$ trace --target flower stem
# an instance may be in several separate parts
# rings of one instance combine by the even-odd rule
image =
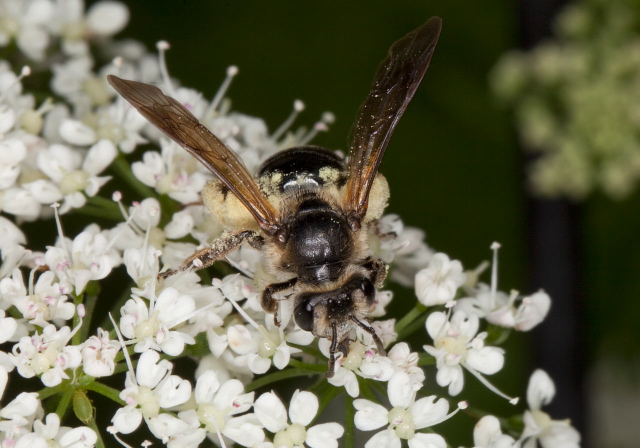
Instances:
[[[87,426],[93,430],[96,434],[97,438],[96,444],[96,448],[105,448],[105,446],[104,441],[103,441],[97,424],[95,420],[95,417],[93,417],[87,422]]]
[[[356,435],[354,419],[355,413],[355,409],[353,403],[353,398],[347,394],[345,396],[345,417],[344,421],[345,427],[345,447],[350,448],[355,447],[355,433]]]
[[[66,411],[70,408],[70,403],[76,390],[75,387],[67,387],[63,392],[55,412],[61,420],[62,421]]]
[[[95,206],[88,202],[85,206],[73,210],[74,213],[80,214],[92,217],[99,218],[107,219],[113,221],[122,221],[122,214],[118,211],[116,213],[111,210],[100,207]]]
[[[408,313],[396,324],[395,328],[396,332],[400,333],[411,323],[418,317],[427,310],[427,307],[419,303],[417,303],[412,310]]]
[[[402,331],[398,331],[398,340],[403,340],[405,339],[419,329],[425,329],[425,322],[428,316],[426,312],[419,316],[412,322],[405,327]]]
[[[264,376],[252,382],[245,387],[245,392],[250,392],[273,383],[291,378],[302,376],[306,376],[310,375],[310,371],[294,368],[291,368],[279,371]]]
[[[305,370],[309,372],[324,372],[327,368],[325,364],[318,364],[304,363],[299,361],[295,359],[290,359],[289,365],[296,368]]]
[[[126,404],[119,396],[120,391],[116,389],[103,384],[97,381],[91,383],[84,386],[86,390],[90,390],[102,395],[123,406]]]

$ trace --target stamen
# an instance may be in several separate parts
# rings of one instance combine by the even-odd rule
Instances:
[[[36,113],[41,116],[50,111],[54,109],[54,104],[52,98],[49,97],[45,99],[45,100],[40,106],[39,108],[35,110]]]
[[[481,374],[474,369],[470,367],[464,363],[461,364],[484,385],[491,391],[503,398],[509,401],[509,403],[514,405],[518,403],[520,397],[511,397],[502,392],[490,382]]]
[[[9,93],[15,86],[19,85],[22,80],[27,76],[31,75],[31,71],[29,66],[25,65],[22,69],[20,74],[16,78],[7,88],[0,97],[0,103],[2,103],[6,100]]]
[[[56,202],[50,205],[54,210],[55,219],[62,248],[64,250],[67,260],[71,260],[70,254],[68,253],[68,249],[64,237],[61,221],[59,216],[58,209],[60,206],[60,204]]]
[[[202,307],[198,309],[178,320],[174,322],[172,321],[166,323],[167,328],[172,328],[182,323],[187,321],[193,317],[197,316],[197,315],[206,310],[212,307],[217,304],[214,302],[211,303]]]
[[[464,401],[462,401],[457,404],[457,408],[456,409],[440,419],[430,423],[430,426],[434,426],[445,421],[449,419],[459,412],[461,410],[465,410],[468,406],[468,402]]]
[[[126,443],[117,436],[118,432],[115,426],[110,426],[106,428],[108,429],[107,430],[123,447],[128,448],[132,448],[131,446]]]
[[[175,90],[171,82],[166,64],[165,52],[171,47],[167,41],[160,41],[156,43],[156,47],[159,53],[159,66],[163,83],[171,96],[176,96]]]
[[[227,68],[227,69],[225,78],[215,95],[204,115],[204,117],[207,117],[215,112],[218,106],[224,97],[230,86],[233,79],[238,73],[238,66],[231,66]]]
[[[259,325],[240,307],[235,300],[234,301],[231,297],[225,296],[226,299],[230,301],[238,313],[251,325],[257,330],[259,331]],[[215,279],[213,283],[218,283],[217,287],[222,291],[221,285],[221,281],[219,279]]]
[[[491,284],[491,296],[495,304],[496,290],[497,292],[498,268],[498,250],[501,246],[497,241],[491,244],[491,248],[494,252],[493,257],[492,267]]]
[[[310,141],[320,132],[324,132],[328,131],[328,127],[325,123],[321,122],[316,122],[310,131],[303,136],[300,140],[300,144],[303,145],[307,144]]]
[[[226,261],[233,267],[239,271],[244,275],[249,278],[253,279],[254,275],[250,272],[247,270],[247,266],[245,266],[244,260],[243,260],[238,263],[226,256],[225,261]]]
[[[121,346],[129,372],[127,372],[131,380],[134,384],[138,385],[136,377],[134,371],[132,362],[127,350],[125,342],[117,324],[116,323],[111,313],[109,311],[109,317],[112,323],[117,336]]]
[[[290,115],[287,118],[274,133],[271,138],[275,141],[277,141],[291,126],[301,111],[303,111],[305,107],[304,103],[300,100],[294,100],[294,108]]]

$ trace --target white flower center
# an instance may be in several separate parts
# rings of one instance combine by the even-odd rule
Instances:
[[[530,410],[531,414],[534,420],[540,428],[542,433],[548,428],[552,421],[552,420],[548,414],[542,411],[538,410]]]
[[[68,194],[83,190],[87,187],[88,183],[89,174],[82,170],[74,170],[64,175],[60,183],[60,189],[63,194]]]
[[[274,446],[278,447],[282,447],[291,448],[295,446],[302,446],[305,441],[306,437],[306,431],[305,427],[299,424],[292,424],[285,430],[277,432],[274,438]]]
[[[148,337],[154,337],[160,329],[160,325],[157,319],[157,312],[154,312],[153,316],[149,320],[143,321],[135,327],[134,331],[134,335],[136,339],[144,339]]]
[[[405,409],[401,407],[394,407],[389,413],[389,422],[395,431],[398,438],[406,439],[408,440],[414,437],[415,431],[415,427],[413,421],[413,415]]]
[[[160,408],[158,401],[154,395],[153,391],[149,387],[145,386],[140,386],[138,389],[138,393],[133,397],[140,408],[141,413],[146,417],[151,418],[158,417]]]
[[[279,346],[281,341],[278,329],[272,329],[271,331],[267,331],[262,325],[257,329],[262,337],[258,347],[258,352],[259,356],[266,358],[272,357],[276,352],[277,347]]]
[[[200,422],[205,425],[207,432],[215,433],[224,429],[226,422],[226,412],[221,411],[216,407],[212,405],[208,404],[202,404],[198,407],[197,414]]]
[[[346,357],[341,360],[341,365],[346,368],[353,371],[357,370],[361,365],[366,352],[366,347],[359,342],[353,342],[349,348],[349,353]]]
[[[453,365],[457,364],[466,359],[467,354],[466,337],[443,337],[435,339],[434,344],[437,349],[444,349],[447,353],[446,360],[448,364]]]

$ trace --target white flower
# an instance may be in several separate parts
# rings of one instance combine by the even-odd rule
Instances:
[[[60,239],[57,246],[49,246],[45,256],[46,263],[59,279],[74,285],[76,294],[82,293],[90,280],[98,280],[106,277],[114,267],[118,266],[121,262],[120,254],[113,248],[113,238],[110,240],[102,233],[97,225],[91,225],[75,237],[72,241],[67,238]]]
[[[75,310],[73,303],[68,302],[68,295],[71,291],[71,286],[65,282],[54,282],[55,276],[51,271],[46,271],[39,276],[35,286],[31,283],[28,292],[24,285],[22,273],[19,269],[14,269],[12,277],[0,280],[0,293],[5,300],[15,306],[31,324],[46,327],[51,321],[61,327],[65,321],[73,317]]]
[[[464,284],[466,276],[463,270],[461,263],[457,260],[451,261],[447,255],[443,253],[436,253],[431,258],[427,267],[417,273],[415,279],[415,291],[419,301],[426,306],[431,306],[445,303],[454,299],[457,289]]]
[[[2,16],[3,14],[3,25],[0,29],[0,45],[5,46],[14,38],[18,47],[23,54],[32,59],[37,60],[43,59],[45,51],[49,44],[49,36],[46,27],[52,16],[53,12],[53,6],[51,1],[47,0],[34,0],[30,2],[25,2],[18,0],[3,1]]]
[[[184,204],[200,201],[199,194],[205,184],[211,177],[197,160],[180,147],[173,141],[163,138],[160,142],[162,154],[154,151],[149,151],[144,154],[142,162],[136,162],[132,164],[132,170],[135,176],[145,185],[155,188],[158,193],[164,194]]]
[[[19,439],[15,448],[27,448],[31,446],[44,446],[58,446],[78,448],[89,448],[94,447],[97,441],[97,436],[91,428],[85,427],[73,428],[60,426],[60,418],[56,413],[51,413],[46,416],[44,420],[36,420],[33,424],[33,433],[27,434]]]
[[[91,336],[83,345],[81,353],[82,355],[82,363],[83,371],[88,375],[95,377],[100,377],[109,376],[113,374],[115,367],[115,357],[121,348],[119,342],[114,340],[110,340],[108,332],[99,327],[97,331],[98,336]]]
[[[165,288],[155,300],[147,307],[146,303],[140,298],[135,296],[126,302],[121,311],[120,327],[123,335],[128,338],[137,342],[135,352],[142,352],[150,348],[162,351],[173,356],[178,356],[183,352],[185,344],[194,344],[195,340],[189,335],[174,328],[188,319],[195,310],[195,302],[193,298],[174,288]]]
[[[525,427],[520,440],[524,440],[523,448],[535,448],[538,441],[543,448],[580,448],[580,435],[576,429],[572,427],[569,420],[552,420],[550,416],[541,410],[542,406],[550,403],[556,393],[554,383],[545,371],[538,369],[531,375],[527,391],[527,400],[530,410],[525,411],[524,418]]]
[[[161,360],[157,351],[147,350],[139,358],[135,376],[130,372],[126,379],[126,387],[120,394],[120,398],[126,402],[126,407],[120,408],[112,418],[112,422],[117,432],[127,434],[133,432],[140,424],[143,418],[148,422],[152,419],[158,418],[161,409],[167,409],[186,403],[191,394],[191,384],[177,375],[171,375],[173,366],[168,360]]]
[[[463,387],[464,378],[462,371],[462,365],[476,376],[480,378],[479,372],[486,374],[493,374],[500,370],[504,363],[504,350],[494,347],[484,347],[484,339],[487,333],[481,333],[476,336],[479,325],[479,319],[475,316],[468,316],[457,310],[449,321],[446,314],[441,312],[435,312],[429,315],[426,322],[426,329],[434,342],[433,346],[425,345],[423,349],[436,358],[438,371],[436,377],[437,383],[441,386],[449,386],[448,393],[453,396],[459,394]]]
[[[519,446],[513,438],[501,432],[499,420],[495,417],[491,415],[486,415],[479,420],[475,425],[473,434],[474,442],[474,448],[515,448]]]
[[[8,138],[0,142],[0,190],[6,189],[14,185],[20,174],[20,165],[27,155],[26,147],[24,143],[18,139]]]
[[[287,412],[282,402],[274,392],[268,392],[261,395],[254,404],[255,413],[257,417],[267,430],[274,434],[273,443],[275,447],[286,446],[302,447],[304,445],[314,448],[338,448],[337,439],[343,436],[344,430],[339,423],[326,423],[313,426],[307,429],[317,414],[319,403],[317,397],[309,392],[296,390],[291,399],[288,412],[290,425],[287,420]]]
[[[362,431],[370,431],[389,425],[386,429],[377,433],[365,444],[365,448],[385,447],[390,448],[400,448],[402,439],[407,440],[410,448],[446,448],[446,442],[440,435],[433,433],[427,434],[416,431],[439,423],[446,419],[449,407],[448,401],[442,398],[437,401],[435,396],[426,397],[415,401],[415,392],[412,388],[409,374],[397,374],[388,382],[388,395],[390,403],[393,407],[390,411],[378,404],[365,399],[356,399],[353,403],[357,411],[354,418],[355,426]]]
[[[73,333],[70,328],[66,326],[58,330],[52,325],[48,325],[42,330],[42,334],[37,333],[32,336],[24,336],[12,349],[11,359],[21,376],[28,378],[38,375],[45,386],[50,387],[60,384],[62,380],[70,378],[65,370],[78,368],[82,360],[79,347],[67,345],[73,335],[79,328],[78,326]]]
[[[63,145],[55,144],[40,152],[38,156],[38,168],[56,184],[64,200],[59,213],[64,213],[73,208],[82,207],[86,202],[85,194],[90,197],[95,196],[103,185],[109,180],[110,176],[98,176],[113,160],[118,153],[113,143],[107,140],[101,140],[96,143],[85,153],[67,147]],[[91,140],[83,144],[91,144]],[[60,198],[55,198],[52,202]]]
[[[197,380],[194,395],[197,408],[193,410],[180,412],[179,417],[183,419],[196,418],[205,428],[208,433],[214,434],[219,433],[244,446],[252,446],[264,440],[264,435],[259,422],[254,414],[239,415],[249,410],[253,404],[254,392],[243,394],[244,388],[241,382],[235,379],[228,380],[221,384],[215,371],[207,370]]]
[[[473,280],[474,285],[467,285],[467,289],[476,297],[468,297],[457,300],[455,310],[464,312],[468,315],[475,315],[479,318],[484,318],[489,322],[496,325],[521,331],[528,331],[544,320],[550,308],[551,299],[545,292],[540,291],[528,297],[521,298],[520,303],[516,309],[516,302],[520,297],[517,291],[512,291],[509,296],[502,292],[497,290],[498,269],[498,251],[500,244],[494,242],[491,247],[494,252],[492,266],[491,287],[481,283],[475,288],[475,280],[485,265],[481,265],[478,269],[469,273],[468,278]]]
[[[32,393],[22,392],[10,402],[0,408],[0,434],[2,434],[2,444],[6,446],[12,446],[12,443],[30,427],[37,414],[41,412],[41,408],[37,393]],[[8,380],[8,374],[6,369],[0,365],[0,399],[3,397]]]

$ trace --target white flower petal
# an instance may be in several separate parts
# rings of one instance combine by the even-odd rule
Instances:
[[[60,126],[59,132],[61,137],[67,142],[79,146],[87,146],[94,143],[96,139],[95,131],[91,128],[78,120],[65,119]]]
[[[338,448],[338,443],[337,439],[341,437],[344,433],[344,429],[339,423],[326,423],[324,424],[316,425],[308,429],[305,444],[312,448]]]
[[[412,388],[411,380],[408,374],[404,372],[398,372],[389,380],[388,387],[388,395],[390,403],[394,407],[408,408],[413,400],[415,394]]]
[[[138,428],[142,420],[142,415],[138,409],[130,407],[119,408],[115,414],[111,421],[119,433],[126,434],[132,433],[134,431]]]
[[[495,373],[502,369],[504,362],[504,352],[502,349],[495,347],[485,347],[479,350],[471,349],[467,353],[466,363],[468,366],[482,373],[490,375]]]
[[[447,400],[443,398],[436,401],[436,396],[429,396],[417,400],[411,407],[411,412],[414,417],[414,425],[416,429],[421,429],[432,425],[442,420],[447,415],[449,408],[449,404]]]
[[[392,429],[388,429],[377,433],[370,439],[365,443],[365,448],[401,448],[401,442]]]
[[[102,36],[110,36],[116,34],[125,27],[129,20],[129,10],[124,4],[114,1],[102,1],[93,5],[87,12],[87,24],[90,30],[95,34]]]
[[[316,415],[319,407],[318,398],[311,392],[296,390],[292,396],[289,408],[289,413],[290,421],[293,423],[299,424],[305,427],[310,424]]]
[[[408,441],[409,448],[447,448],[447,444],[443,437],[437,434],[432,434],[416,433],[413,438]]]
[[[386,408],[378,404],[365,399],[355,399],[353,404],[357,411],[354,417],[355,426],[362,431],[370,431],[381,427],[388,423],[388,412]]]
[[[555,395],[555,386],[552,380],[544,370],[538,369],[531,375],[527,391],[527,401],[531,410],[540,410],[543,405],[549,404]]]
[[[268,392],[263,394],[255,401],[254,406],[255,415],[267,430],[273,433],[283,430],[287,428],[287,413],[285,407],[279,398],[272,392]]]

